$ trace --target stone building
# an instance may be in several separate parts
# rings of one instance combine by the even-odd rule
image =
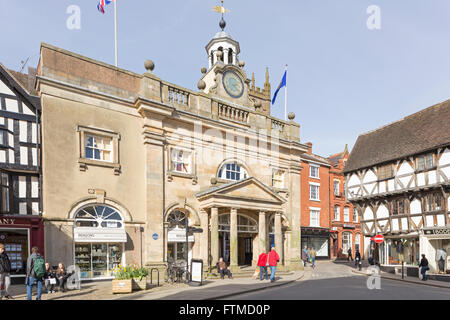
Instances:
[[[53,263],[60,261],[77,264],[81,268],[83,278],[92,279],[109,277],[111,268],[118,264],[142,264],[163,269],[170,262],[186,259],[184,222],[204,230],[188,237],[188,258],[203,259],[205,267],[214,265],[223,256],[237,272],[242,265],[254,265],[261,250],[268,249],[271,237],[280,256],[282,268],[293,269],[302,268],[299,261],[301,236],[300,221],[300,159],[308,147],[300,142],[300,126],[294,122],[295,114],[290,114],[288,122],[270,116],[271,89],[267,70],[263,89],[256,87],[254,76],[250,80],[244,69],[245,63],[239,59],[240,45],[222,28],[206,46],[207,55],[197,92],[160,79],[153,71],[155,66],[150,60],[145,62],[146,73],[139,74],[125,70],[46,44],[42,44],[37,83],[42,105],[42,146],[43,208],[46,258]]]
[[[449,272],[450,230],[450,215],[449,211],[450,195],[450,99],[406,117],[376,130],[360,135],[351,153],[344,171],[346,178],[346,190],[348,199],[357,208],[364,236],[364,251],[369,253],[384,266],[395,266],[404,263],[412,270],[417,267],[422,253],[429,258],[431,272],[437,272],[440,258],[444,259],[444,270]],[[378,246],[370,238],[378,234],[384,235],[385,242]]]

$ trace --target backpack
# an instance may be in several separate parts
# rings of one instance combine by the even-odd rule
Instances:
[[[33,259],[32,271],[37,279],[44,277],[46,269],[45,268],[45,262],[43,257],[41,256],[37,256],[37,257]]]

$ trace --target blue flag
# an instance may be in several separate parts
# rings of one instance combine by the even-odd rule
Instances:
[[[287,70],[286,70],[282,79],[279,85],[274,94],[274,96],[272,100],[272,104],[274,104],[278,93],[281,88],[287,85],[287,79],[286,81],[287,77]]]

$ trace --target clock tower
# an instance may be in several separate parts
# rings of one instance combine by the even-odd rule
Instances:
[[[199,89],[205,93],[213,95],[222,100],[230,101],[231,103],[246,107],[270,115],[271,92],[269,80],[268,70],[266,70],[266,79],[263,89],[255,87],[255,81],[252,75],[252,80],[248,79],[244,69],[245,63],[239,60],[240,48],[239,42],[235,40],[232,36],[225,31],[226,24],[223,15],[227,10],[222,6],[220,7],[215,7],[215,11],[222,13],[222,17],[219,24],[221,29],[208,43],[205,48],[207,53],[208,61],[208,69],[204,68],[202,70],[203,76],[199,82]]]

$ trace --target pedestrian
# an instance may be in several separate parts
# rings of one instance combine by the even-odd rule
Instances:
[[[422,254],[422,258],[419,265],[419,269],[421,267],[422,280],[425,281],[427,280],[426,270],[427,271],[429,270],[428,261],[425,256],[425,254]]]
[[[259,266],[260,271],[259,274],[260,281],[264,280],[263,279],[263,272],[264,274],[265,280],[267,280],[269,279],[267,267],[268,259],[268,257],[264,250],[259,256],[257,266]]]
[[[308,259],[307,246],[304,246],[304,250],[303,248],[301,255],[301,258],[303,262],[303,266],[306,267],[306,264]]]
[[[4,297],[8,299],[13,299],[11,295],[9,293],[9,289],[11,281],[10,282],[11,263],[8,256],[5,251],[5,246],[4,244],[0,244],[0,296],[0,301]]]
[[[316,252],[314,247],[313,246],[310,252],[311,261],[312,265],[312,268],[315,268],[315,261],[317,253]]]
[[[347,252],[348,256],[348,261],[350,261],[350,258],[352,262],[353,260],[352,254],[352,250],[350,247]]]
[[[230,270],[229,269],[227,265],[224,261],[222,257],[221,257],[217,265],[218,265],[219,273],[221,277],[221,279],[224,279],[224,276],[227,275],[229,279],[232,279],[232,275]]]
[[[361,259],[361,255],[358,248],[357,250],[356,248],[355,257],[355,264],[358,269],[361,270],[361,266],[362,264]]]
[[[275,276],[277,265],[277,264],[279,261],[279,256],[277,252],[275,251],[275,247],[272,247],[271,250],[268,255],[268,260],[271,271],[270,281],[273,282],[275,281]]]
[[[308,246],[307,253],[307,262],[310,262],[311,264],[311,257],[310,252],[311,254],[311,250]]]
[[[44,282],[44,286],[46,290],[46,293],[54,293],[54,287],[57,282],[56,279],[56,275],[53,271],[49,263],[45,263],[46,273],[45,271]]]
[[[37,288],[37,295],[36,300],[41,300],[42,289],[43,279],[45,275],[45,262],[43,256],[39,254],[39,247],[32,247],[32,254],[28,257],[27,262],[26,284],[27,286],[27,299],[32,301],[32,288],[36,282]]]

